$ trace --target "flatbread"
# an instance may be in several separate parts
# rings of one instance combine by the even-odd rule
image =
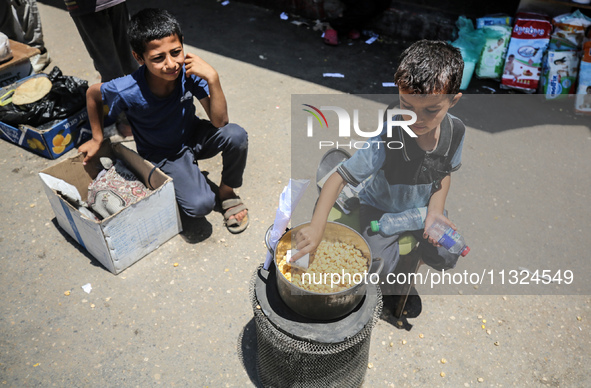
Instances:
[[[17,87],[12,98],[12,103],[15,105],[21,105],[33,103],[41,99],[48,94],[52,87],[52,82],[46,77],[43,76],[30,79]]]

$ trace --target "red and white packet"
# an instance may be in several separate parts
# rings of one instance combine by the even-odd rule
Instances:
[[[513,28],[509,45],[506,55],[505,65],[502,77],[501,87],[507,89],[517,89],[529,93],[535,93],[538,87],[541,74],[544,54],[548,47],[552,30],[552,25],[550,21],[527,14],[517,16],[514,27]]]

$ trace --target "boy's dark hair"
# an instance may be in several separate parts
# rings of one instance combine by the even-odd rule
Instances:
[[[154,40],[158,40],[176,34],[182,43],[183,39],[180,24],[172,14],[165,10],[152,8],[148,8],[140,11],[131,17],[128,28],[128,36],[132,50],[142,57],[145,51],[147,43]]]
[[[409,47],[400,55],[400,63],[394,78],[399,88],[414,94],[433,94],[438,93],[454,95],[458,93],[462,78],[464,63],[459,49],[443,41],[420,40]]]

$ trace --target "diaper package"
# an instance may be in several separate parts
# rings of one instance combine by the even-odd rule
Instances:
[[[487,78],[500,80],[503,72],[506,54],[511,34],[511,27],[506,25],[489,25],[482,28],[486,33],[486,42],[480,56],[476,70],[476,76],[480,78]]]
[[[576,89],[576,83],[579,59],[577,52],[573,51],[562,51],[548,50],[541,80],[540,92],[544,94],[547,99],[553,99],[575,93]]]
[[[583,14],[578,10],[577,10],[571,14],[567,14],[556,16],[553,20],[554,28],[554,32],[552,33],[549,48],[550,50],[565,51],[578,51],[582,46],[585,32],[591,25],[591,19]]]
[[[575,112],[577,113],[591,115],[591,41],[587,41],[583,47],[583,57],[580,64],[579,73],[579,79],[575,101]]]
[[[548,20],[533,18],[527,15],[523,15],[518,17],[513,28],[505,62],[500,88],[510,89],[509,88],[520,90],[529,93],[533,93],[537,91],[542,69],[542,61],[549,44],[552,25]]]

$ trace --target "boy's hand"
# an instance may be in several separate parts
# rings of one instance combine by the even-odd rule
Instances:
[[[295,236],[296,245],[295,248],[299,251],[294,255],[292,256],[291,261],[295,261],[305,255],[314,252],[317,248],[321,241],[323,233],[311,224],[311,225],[304,227],[300,230],[299,230]]]
[[[187,75],[195,75],[209,82],[211,82],[217,78],[218,74],[216,70],[210,65],[201,58],[195,54],[187,53],[185,59],[185,67]]]
[[[80,146],[78,149],[79,152],[86,154],[84,159],[83,161],[83,165],[86,165],[88,161],[90,161],[96,154],[100,148],[102,142],[97,140],[93,138],[88,141]]]
[[[423,236],[423,238],[428,239],[428,242],[436,247],[440,247],[441,245],[427,234],[427,231],[436,219],[448,225],[455,231],[457,230],[457,227],[446,217],[442,214],[438,214],[433,212],[428,212],[427,216],[425,220],[425,226]]]

